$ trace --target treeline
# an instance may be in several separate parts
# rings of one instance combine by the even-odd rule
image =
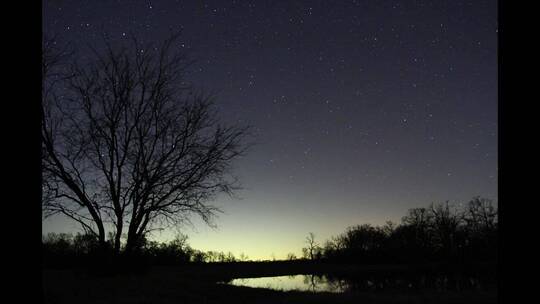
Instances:
[[[497,258],[498,224],[498,212],[496,204],[491,200],[479,197],[475,197],[465,205],[459,207],[448,203],[432,204],[428,207],[410,209],[402,219],[400,224],[389,222],[382,226],[373,226],[369,224],[357,225],[349,228],[341,234],[328,240],[321,245],[317,241],[314,234],[310,233],[306,240],[307,245],[303,250],[303,259],[322,262],[341,263],[404,263],[449,262],[471,263],[480,262],[495,262]],[[78,234],[50,233],[42,237],[42,254],[44,266],[58,268],[80,266],[128,264],[126,257],[114,256],[114,236],[109,236],[108,251],[105,252],[93,235]],[[160,242],[144,239],[137,249],[136,256],[127,258],[136,258],[138,265],[177,265],[189,263],[236,262],[249,260],[245,254],[234,256],[231,252],[203,251],[192,248],[187,241],[187,236],[180,235],[170,242]],[[291,252],[286,258],[290,261],[299,259]]]
[[[392,263],[455,262],[460,263],[495,262],[497,258],[498,224],[498,210],[493,201],[485,198],[476,197],[463,206],[452,205],[447,202],[442,204],[432,204],[426,208],[411,208],[398,225],[388,221],[384,226],[374,226],[367,224],[350,227],[343,233],[326,241],[322,246],[317,243],[312,233],[306,239],[307,246],[303,250],[304,257],[313,260],[350,263]]]
[[[97,263],[106,262],[102,259],[114,259],[113,250],[113,238],[108,242],[109,248],[109,252],[104,255],[100,249],[97,239],[93,236],[79,233],[75,235],[63,233],[50,233],[42,237],[42,255],[44,267],[61,268],[94,265]],[[194,249],[188,244],[186,236],[181,235],[169,242],[161,242],[145,240],[137,252],[137,258],[139,263],[143,263],[147,265],[177,265],[189,263],[232,262],[247,261],[248,257],[243,254],[236,256],[230,252],[210,251],[203,251]]]

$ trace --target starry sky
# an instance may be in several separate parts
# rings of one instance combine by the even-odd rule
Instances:
[[[365,223],[382,224],[388,219],[398,223],[409,208],[426,206],[433,202],[464,203],[476,195],[497,199],[497,1],[374,1],[167,1],[56,1],[43,1],[43,31],[65,42],[71,42],[83,57],[90,55],[87,45],[102,46],[102,32],[106,32],[114,44],[121,44],[134,35],[144,42],[158,42],[180,29],[183,33],[177,45],[196,61],[186,77],[198,88],[215,93],[222,121],[252,125],[256,143],[245,157],[235,163],[235,172],[244,186],[236,198],[220,197],[213,203],[224,210],[217,220],[218,229],[208,228],[195,218],[192,226],[180,227],[195,249],[241,252],[253,259],[283,258],[290,252],[300,255],[306,234],[313,231],[320,242],[352,225]],[[77,225],[61,218],[51,218],[42,223],[43,233],[75,231]],[[153,236],[158,240],[170,240],[176,231],[166,231]]]

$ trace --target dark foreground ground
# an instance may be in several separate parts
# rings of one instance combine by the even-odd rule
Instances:
[[[478,290],[445,291],[425,290],[388,290],[362,291],[338,294],[330,293],[318,293],[294,291],[279,291],[257,288],[240,287],[217,283],[233,278],[286,275],[316,273],[332,273],[342,275],[350,275],[362,273],[399,273],[411,271],[411,266],[362,266],[340,265],[314,265],[306,263],[241,263],[194,265],[166,267],[152,267],[144,274],[121,275],[108,277],[99,277],[88,275],[83,271],[43,269],[43,297],[46,303],[132,303],[136,304],[151,303],[292,303],[300,304],[305,303],[435,303],[439,304],[450,303],[497,303],[497,291],[495,286]]]

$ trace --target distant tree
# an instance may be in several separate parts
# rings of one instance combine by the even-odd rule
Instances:
[[[396,224],[394,222],[390,221],[386,221],[385,225],[382,228],[383,233],[388,236],[392,235],[394,232],[396,228]]]
[[[219,253],[215,251],[208,251],[204,253],[204,261],[207,262],[218,262],[219,260]]]
[[[430,225],[431,225],[432,215],[427,208],[412,208],[414,209],[409,209],[407,215],[402,218],[402,222],[407,225],[415,226],[419,231],[427,231]]]
[[[453,206],[452,207],[448,201],[442,204],[431,204],[429,210],[432,217],[432,229],[436,243],[434,244],[439,247],[442,252],[447,255],[451,255],[455,252],[457,244],[456,242],[459,232],[460,225],[463,223],[464,218],[464,214]]]
[[[184,234],[180,233],[177,233],[174,238],[170,243],[170,245],[180,249],[182,250],[187,247],[188,247],[188,236]]]
[[[74,247],[73,238],[73,234],[59,233],[49,233],[42,237],[42,252],[43,264],[46,266],[63,267],[70,266],[73,264],[76,251]]]
[[[289,253],[288,252],[287,257],[286,259],[290,261],[295,260],[297,259],[296,255],[293,253]]]
[[[228,252],[225,258],[225,262],[236,262],[237,260],[237,259],[232,252]]]
[[[222,263],[227,261],[227,257],[225,253],[220,251],[221,252],[218,252],[217,256],[217,260],[218,262],[222,262]]]
[[[195,250],[197,251],[194,251],[191,257],[191,261],[195,263],[204,263],[206,258],[205,253],[201,251]]]
[[[318,243],[315,240],[315,234],[311,232],[310,232],[306,238],[306,241],[307,247],[303,248],[303,252],[304,258],[308,258],[312,260],[314,260],[318,257],[317,252],[319,252],[320,247]]]
[[[369,224],[364,224],[351,227],[348,228],[343,237],[344,246],[350,258],[361,261],[363,260],[367,261],[377,256],[380,252],[380,250],[384,243],[385,235],[382,230],[372,226]]]
[[[237,185],[236,179],[230,175],[231,164],[246,150],[242,142],[248,129],[237,125],[223,126],[218,122],[211,98],[190,88],[183,79],[186,67],[191,63],[175,46],[176,34],[158,46],[142,45],[134,38],[131,46],[117,49],[106,43],[104,52],[94,51],[94,60],[86,64],[72,62],[69,68],[59,66],[65,54],[54,48],[54,43],[46,40],[43,45],[42,126],[41,133],[42,142],[43,208],[45,216],[61,214],[79,223],[85,232],[95,236],[100,244],[105,247],[108,228],[114,233],[113,247],[116,254],[121,251],[121,236],[126,232],[125,252],[130,253],[143,245],[145,235],[150,231],[189,220],[192,214],[199,215],[207,224],[212,224],[212,217],[220,210],[208,203],[219,193],[232,194]]]
[[[249,260],[249,258],[246,254],[242,253],[240,253],[239,258],[239,260],[244,262]]]
[[[338,247],[335,241],[331,239],[332,240],[326,240],[322,249],[324,259],[330,259],[335,258],[338,253]]]
[[[74,238],[72,234],[64,233],[48,233],[46,236],[42,237],[42,243],[48,248],[50,252],[57,253],[65,253],[73,249],[73,238]]]
[[[426,251],[427,248],[431,247],[432,238],[431,229],[433,225],[433,216],[431,212],[426,208],[412,208],[414,209],[409,209],[407,215],[402,218],[402,223],[409,227],[401,229],[400,230],[401,233],[405,233],[412,232],[412,238],[407,238],[408,246],[417,247],[413,249],[415,250]]]
[[[73,244],[74,248],[78,254],[90,254],[94,252],[95,250],[99,248],[99,244],[97,239],[94,235],[78,233],[73,239]]]
[[[476,232],[481,232],[490,231],[494,229],[498,222],[498,211],[492,200],[480,197],[475,197],[468,203],[464,218],[470,228]]]
[[[475,197],[467,204],[464,217],[466,234],[465,247],[466,253],[470,258],[486,260],[496,258],[497,252],[496,248],[498,240],[498,212],[496,204],[492,200],[480,197]]]
[[[193,254],[193,251],[187,242],[188,236],[181,234],[177,234],[174,239],[167,243],[160,243],[147,241],[145,245],[145,253],[149,255],[153,258],[155,263],[162,264],[173,264],[186,263],[190,261]]]

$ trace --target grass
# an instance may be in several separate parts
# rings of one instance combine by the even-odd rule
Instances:
[[[283,291],[218,284],[217,282],[237,277],[252,277],[286,275],[330,271],[337,273],[351,273],[361,271],[404,271],[406,269],[386,266],[312,265],[305,263],[293,263],[276,262],[272,263],[243,263],[192,265],[167,267],[152,267],[145,275],[120,275],[112,277],[96,277],[72,270],[43,270],[43,295],[45,303],[129,303],[133,304],[192,303],[304,303],[435,303],[439,304],[452,303],[497,303],[497,290],[457,292],[437,292],[433,291],[407,292],[390,291],[346,293],[339,294],[329,293],[317,293],[297,291]]]

